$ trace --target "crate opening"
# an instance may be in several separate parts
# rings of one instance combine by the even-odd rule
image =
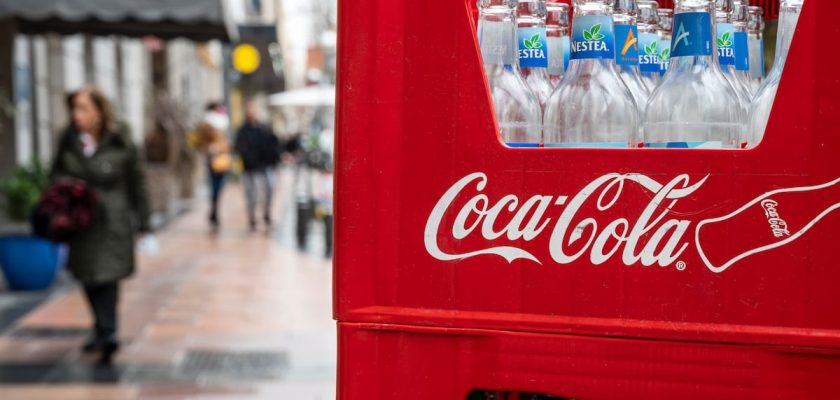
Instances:
[[[640,10],[625,21],[621,13],[604,4],[602,10],[583,10],[575,16],[564,3],[520,1],[514,9],[501,0],[467,0],[487,90],[487,96],[499,142],[509,148],[644,148],[744,150],[756,148],[762,143],[781,79],[786,59],[803,4],[782,6],[776,46],[764,44],[765,27],[762,7],[743,7],[726,19],[720,19],[711,5],[706,30],[691,33],[710,38],[707,56],[682,51],[680,42],[672,42],[672,33],[689,12],[673,14],[673,10]],[[779,54],[771,71],[763,69],[765,48],[776,49]],[[594,50],[590,42],[597,42],[608,58]],[[655,64],[656,71],[651,71],[646,63]]]

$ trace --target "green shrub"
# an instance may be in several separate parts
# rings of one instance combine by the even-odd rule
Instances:
[[[41,164],[36,162],[28,166],[20,166],[7,178],[0,183],[0,192],[4,199],[3,204],[9,218],[14,221],[26,221],[39,201],[41,194],[48,184],[48,174],[45,168]]]

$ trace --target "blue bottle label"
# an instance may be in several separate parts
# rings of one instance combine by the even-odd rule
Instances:
[[[639,54],[638,31],[636,25],[624,24],[618,24],[614,26],[616,42],[615,46],[616,52],[615,57],[617,65],[634,66],[639,66]]]
[[[687,12],[677,14],[674,19],[674,35],[672,40],[671,57],[702,56],[712,56],[713,46],[711,28],[711,17],[709,13],[705,12]]]
[[[727,23],[719,23],[717,26],[717,42],[719,65],[724,66],[735,65],[735,36],[734,25]]]
[[[483,60],[485,64],[511,66],[516,60],[516,52],[509,39],[514,35],[515,24],[508,22],[479,21],[479,43]]]
[[[735,66],[737,71],[750,71],[750,63],[748,37],[747,32],[735,32],[734,34]]]
[[[545,27],[525,27],[518,29],[518,41],[519,63],[521,68],[548,68],[548,46]]]
[[[563,52],[564,62],[564,71],[567,71],[568,69],[571,58],[571,38],[568,36],[563,36],[563,46],[564,54]]]
[[[572,50],[571,59],[575,60],[582,59],[610,59],[614,58],[614,45],[613,24],[612,17],[608,16],[582,16],[574,18],[573,27],[571,48]]]
[[[660,54],[667,49],[659,44],[660,42],[656,34],[648,33],[640,34],[639,41],[640,50],[639,59],[640,69],[642,73],[656,73],[660,72]],[[668,53],[670,53],[670,49],[668,49]]]
[[[663,47],[659,57],[659,63],[660,71],[659,69],[660,76],[664,76],[667,71],[670,62],[671,56],[671,41],[668,39],[661,39],[660,42],[662,47]]]
[[[698,141],[696,142],[669,142],[649,143],[645,143],[645,148],[671,148],[694,149],[720,149],[724,148],[723,143],[718,141],[712,141],[702,142]]]
[[[571,39],[568,35],[563,37],[564,61],[564,71],[567,71],[568,69],[571,58]]]
[[[764,44],[763,40],[759,40],[760,44],[760,55],[761,75],[762,77],[766,76],[765,50]]]
[[[540,145],[536,143],[526,143],[512,142],[508,142],[505,144],[509,147],[514,148],[536,148],[540,147]]]
[[[548,37],[549,51],[549,74],[557,76],[561,75],[568,69],[568,65],[570,58],[570,38],[567,36],[563,36],[559,37]]]
[[[628,143],[622,142],[595,142],[593,143],[561,143],[545,144],[545,148],[629,148]]]

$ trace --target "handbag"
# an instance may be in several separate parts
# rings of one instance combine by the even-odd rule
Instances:
[[[230,154],[225,152],[213,155],[211,159],[210,165],[213,172],[218,174],[221,173],[229,172],[233,165],[233,159]]]

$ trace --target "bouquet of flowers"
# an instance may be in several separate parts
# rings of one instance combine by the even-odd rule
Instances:
[[[54,183],[45,190],[32,216],[32,224],[35,234],[55,242],[66,242],[75,234],[89,227],[95,217],[99,202],[97,195],[85,182],[78,180],[68,180]]]

